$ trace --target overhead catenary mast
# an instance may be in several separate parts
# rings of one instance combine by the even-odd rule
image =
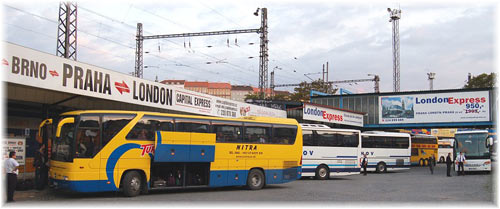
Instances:
[[[399,92],[400,90],[400,51],[399,30],[399,20],[401,17],[401,10],[399,9],[393,9],[387,8],[387,10],[390,14],[390,18],[389,22],[392,22],[392,38],[393,60],[393,91],[395,92]]]

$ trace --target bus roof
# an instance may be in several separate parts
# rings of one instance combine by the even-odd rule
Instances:
[[[406,137],[410,137],[410,134],[406,133],[391,132],[377,131],[366,131],[361,133],[363,135],[372,135],[377,136],[375,135],[384,136],[391,136]]]
[[[99,113],[103,114],[107,113],[114,114],[144,114],[156,116],[177,117],[188,118],[199,119],[222,120],[236,121],[247,122],[258,122],[275,123],[295,125],[298,125],[298,123],[295,119],[285,118],[259,117],[261,116],[249,116],[237,118],[226,118],[210,116],[194,115],[185,115],[181,114],[163,113],[157,112],[139,111],[135,111],[113,110],[80,110],[76,111],[67,112],[60,115],[77,115],[91,113],[99,114]]]
[[[322,124],[306,124],[300,123],[300,127],[301,126],[303,130],[315,130],[328,131],[326,130],[335,131],[353,132],[360,132],[359,130],[353,129],[344,129],[332,128],[326,125]]]
[[[472,130],[468,131],[458,131],[454,134],[456,135],[457,134],[464,134],[479,133],[488,133],[488,131],[486,130]]]

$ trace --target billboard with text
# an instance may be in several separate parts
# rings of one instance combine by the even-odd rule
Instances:
[[[416,94],[392,96],[379,96],[379,124],[385,124],[423,123],[462,122],[482,122],[490,120],[489,91],[480,91],[478,92],[441,93],[429,94]]]

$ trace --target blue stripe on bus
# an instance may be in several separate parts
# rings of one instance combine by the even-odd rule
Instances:
[[[123,154],[129,150],[134,149],[140,149],[140,145],[138,144],[132,143],[128,143],[122,145],[114,150],[110,155],[107,161],[106,168],[106,173],[108,180],[115,189],[117,187],[116,186],[114,182],[114,170],[117,162]]]
[[[246,185],[249,171],[247,170],[219,170],[215,171],[210,171],[210,176],[209,187],[235,186],[239,186]],[[281,169],[272,169],[264,171],[265,179],[265,184],[279,184],[289,182],[301,178],[302,167],[294,167],[293,168]]]
[[[337,156],[337,158],[353,158],[357,159],[357,156]]]
[[[357,164],[326,164],[329,166],[357,166]],[[321,165],[319,164],[304,164],[301,166],[316,166],[314,167]]]
[[[59,180],[51,179],[51,181],[56,183],[57,184],[56,188],[58,189],[71,191],[80,192],[96,192],[113,191],[117,191],[120,190],[113,185],[109,184],[107,184],[108,180],[91,180],[75,181],[71,181]]]
[[[404,165],[386,165],[387,168],[410,168],[410,165],[408,164]],[[369,165],[366,167],[371,168],[375,168],[378,166],[376,165]]]
[[[387,165],[398,165],[396,163],[390,162],[391,163],[387,162],[383,162]],[[376,165],[380,162],[376,162],[374,163],[368,163],[368,165]],[[410,165],[410,162],[405,162],[404,165]]]
[[[330,172],[360,172],[360,168],[329,168]],[[316,172],[316,168],[302,168],[302,172],[305,173],[314,173]]]
[[[88,180],[78,181],[56,180],[51,178],[50,180],[58,185],[55,187],[58,189],[79,192],[94,192],[115,191],[120,190],[113,185],[115,184],[107,184],[108,180]],[[249,171],[247,170],[225,170],[221,171],[210,171],[210,178],[209,187],[235,186],[241,186],[246,184]],[[290,182],[301,178],[302,168],[300,167],[292,167],[294,168],[264,170],[266,184],[278,184]]]

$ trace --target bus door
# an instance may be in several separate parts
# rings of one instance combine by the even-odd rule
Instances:
[[[51,144],[52,138],[51,140],[53,129],[53,120],[51,119],[47,119],[41,122],[38,130],[38,134],[35,140],[39,143],[40,147],[41,145],[45,145],[43,151],[45,155],[45,159],[50,159],[51,149]]]

